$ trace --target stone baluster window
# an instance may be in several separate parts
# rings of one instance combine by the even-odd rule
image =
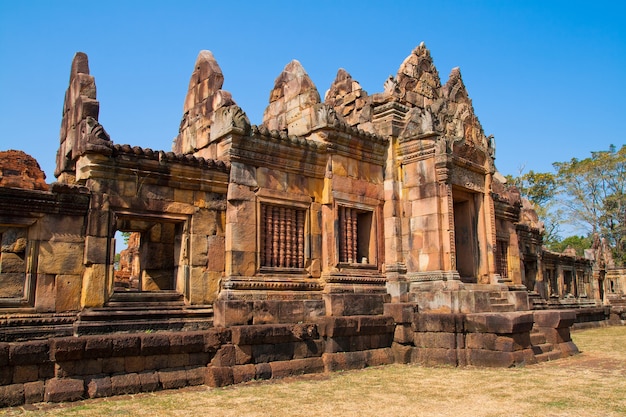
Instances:
[[[304,255],[305,215],[306,211],[303,209],[267,204],[261,204],[261,223],[260,227],[261,239],[260,261],[262,267],[287,268],[304,268]]]
[[[372,230],[373,222],[372,224],[373,212],[344,206],[338,206],[339,233],[338,234],[339,262],[351,264],[370,264],[374,261],[372,251],[375,250],[371,237],[373,234]]]
[[[495,253],[496,272],[503,278],[508,278],[508,240],[498,239],[496,242],[496,255]]]

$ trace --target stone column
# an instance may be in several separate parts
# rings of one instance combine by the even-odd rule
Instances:
[[[233,276],[254,276],[257,269],[257,226],[256,197],[253,190],[258,186],[256,179],[256,169],[239,163],[233,162],[231,166],[230,181],[227,194],[226,228],[225,233],[225,271],[226,277]]]
[[[408,291],[408,283],[404,280],[407,269],[403,253],[403,234],[408,231],[403,231],[401,202],[401,194],[402,182],[400,172],[400,162],[398,154],[398,137],[405,124],[404,119],[408,109],[397,103],[388,103],[377,107],[374,111],[373,121],[376,130],[379,135],[388,137],[389,142],[384,174],[383,188],[384,192],[383,217],[384,261],[383,270],[387,279],[387,289],[394,301],[404,300]]]
[[[86,308],[103,306],[113,292],[113,277],[114,235],[115,229],[112,224],[111,213],[109,209],[108,194],[92,194],[87,224],[87,235],[85,239],[85,252],[84,261],[85,267],[82,278],[81,307]],[[95,186],[88,183],[90,188]]]

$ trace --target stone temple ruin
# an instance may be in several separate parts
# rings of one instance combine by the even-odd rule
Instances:
[[[222,90],[223,74],[211,53],[203,50],[197,58],[172,152],[115,144],[98,121],[99,103],[85,53],[75,55],[65,98],[54,184],[46,184],[35,160],[18,151],[3,152],[0,185],[0,339],[0,402],[3,406],[42,401],[65,401],[201,384],[220,386],[251,380],[396,363],[467,365],[508,367],[561,358],[578,352],[570,337],[571,326],[623,321],[625,280],[618,273],[609,281],[600,244],[589,259],[542,250],[542,227],[530,205],[496,172],[494,136],[485,136],[457,67],[443,85],[427,48],[422,43],[402,62],[396,76],[385,81],[383,92],[370,95],[342,69],[323,99],[300,63],[292,60],[276,79],[261,125],[252,125],[229,92]],[[116,262],[116,233],[129,236],[129,246]]]

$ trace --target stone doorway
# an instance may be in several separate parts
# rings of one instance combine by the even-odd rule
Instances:
[[[528,291],[535,291],[537,272],[538,268],[537,267],[537,261],[524,261],[524,283]]]
[[[116,231],[122,232],[127,238],[127,247],[120,251],[119,250],[120,244],[116,242],[116,253],[119,251],[119,258],[115,261],[113,289],[116,292],[145,292],[182,290],[184,287],[185,253],[183,242],[187,242],[183,235],[184,223],[159,219],[123,217],[118,219]]]
[[[478,233],[477,234],[478,222],[478,214],[479,210],[478,203],[477,194],[461,190],[453,190],[453,203],[455,235],[456,258],[457,270],[463,282],[476,283],[478,274],[479,260]]]

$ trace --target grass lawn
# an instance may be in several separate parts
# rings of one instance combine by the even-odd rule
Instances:
[[[574,332],[572,337],[582,353],[566,359],[518,368],[502,369],[436,367],[432,368],[410,365],[393,365],[362,370],[249,383],[218,389],[203,386],[146,394],[84,401],[68,404],[37,405],[40,410],[31,410],[21,407],[0,410],[0,415],[40,416],[44,415],[67,416],[185,416],[343,416],[508,416],[626,416],[626,326],[593,329]]]

